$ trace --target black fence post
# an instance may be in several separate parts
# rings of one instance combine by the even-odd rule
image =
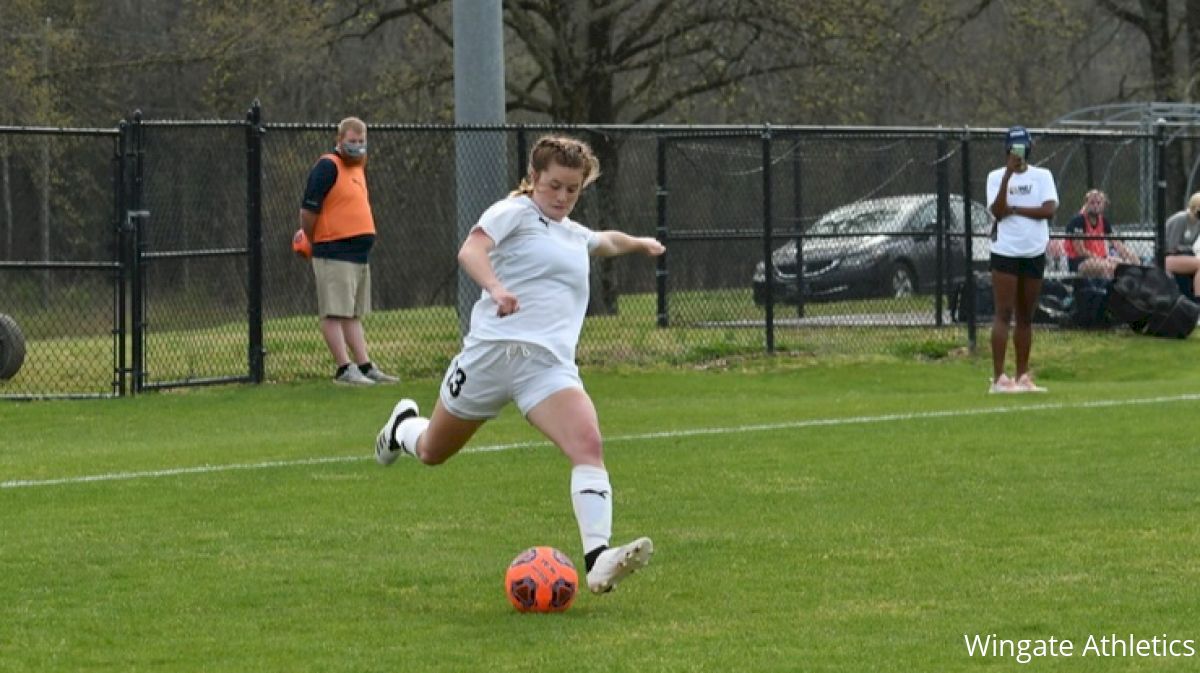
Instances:
[[[935,146],[937,209],[937,222],[935,264],[937,270],[935,296],[935,325],[941,328],[944,324],[943,301],[946,290],[946,279],[953,277],[948,271],[950,267],[948,252],[949,248],[948,223],[950,214],[948,169],[946,160],[948,145],[945,135],[939,135]],[[971,231],[969,218],[966,222],[967,236]],[[964,198],[969,204],[970,198]]]
[[[771,262],[773,237],[771,167],[772,147],[772,133],[770,125],[764,125],[761,136],[763,195],[763,242],[766,295],[765,311],[766,353],[773,354],[775,350],[774,327],[774,304],[773,271]]]
[[[965,282],[962,302],[965,306],[967,319],[968,349],[973,355],[977,348],[976,304],[975,300],[976,290],[973,263],[974,230],[971,224],[971,197],[970,142],[970,133],[965,129],[960,143],[961,153],[961,174],[965,230],[968,232],[964,240],[964,258]]]
[[[656,137],[657,147],[657,187],[656,191],[657,219],[656,237],[664,246],[668,244],[669,232],[667,214],[667,201],[669,193],[667,182],[667,150],[669,139],[660,135]],[[671,254],[669,250],[657,258],[656,263],[657,325],[662,328],[669,327],[669,312],[667,291],[668,273],[667,256]]]
[[[519,126],[516,133],[516,181],[513,183],[519,185],[526,176],[528,171],[528,144],[527,133],[523,126]]]
[[[1165,262],[1165,251],[1164,247],[1167,191],[1166,174],[1166,125],[1156,122],[1154,129],[1154,147],[1155,221],[1155,265],[1163,269]]]
[[[1085,168],[1086,182],[1087,180],[1086,188],[1088,190],[1099,187],[1095,180],[1094,167],[1094,155],[1092,143],[1090,137],[1085,137],[1083,140]]]
[[[262,124],[261,103],[256,99],[248,110],[246,119],[247,181],[247,222],[248,364],[250,380],[254,383],[263,383],[265,370],[265,352],[263,340],[263,276],[262,223],[262,152],[264,128]]]
[[[793,224],[793,229],[795,236],[793,240],[796,250],[796,276],[797,318],[804,318],[806,310],[805,301],[804,256],[803,208],[802,189],[803,185],[802,176],[801,135],[795,135],[796,139],[792,154]]]
[[[141,110],[135,110],[130,126],[132,145],[132,172],[129,185],[129,195],[125,217],[127,231],[130,237],[129,245],[130,314],[130,325],[132,333],[131,350],[131,393],[135,395],[142,392],[145,378],[144,363],[145,327],[144,320],[145,298],[145,272],[143,262],[143,235],[142,228],[146,212],[143,208],[144,180],[144,129]]]
[[[112,191],[114,200],[112,260],[115,264],[114,274],[114,310],[113,323],[114,355],[114,374],[113,387],[118,396],[124,396],[126,392],[127,363],[126,358],[126,322],[128,317],[126,310],[126,288],[129,259],[129,238],[124,215],[127,207],[126,195],[127,157],[130,141],[130,125],[122,119],[118,125],[115,154],[113,161]]]

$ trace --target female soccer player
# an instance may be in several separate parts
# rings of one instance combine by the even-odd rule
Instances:
[[[1058,196],[1052,175],[1049,170],[1027,164],[1033,139],[1023,126],[1014,126],[1007,131],[1005,143],[1006,165],[990,172],[987,179],[987,204],[996,221],[993,230],[990,262],[995,306],[991,342],[994,373],[990,393],[1041,392],[1046,390],[1034,383],[1029,372],[1029,359],[1032,342],[1032,320],[1037,307],[1044,272],[1049,235],[1048,220],[1053,217],[1058,205]],[[1009,324],[1015,317],[1013,340],[1016,357],[1015,381],[1004,373]]]
[[[651,256],[662,255],[666,248],[654,238],[634,237],[618,231],[594,232],[568,218],[582,191],[599,177],[599,163],[589,145],[567,136],[550,136],[539,139],[530,152],[528,175],[517,190],[484,212],[457,254],[460,265],[483,290],[472,311],[470,327],[461,352],[450,364],[431,418],[420,417],[416,403],[408,398],[398,402],[378,435],[375,450],[378,463],[389,466],[400,456],[411,456],[428,465],[439,465],[455,455],[481,426],[511,400],[530,423],[557,446],[572,464],[570,495],[583,542],[588,586],[592,592],[606,593],[629,574],[647,565],[654,548],[650,539],[643,537],[621,546],[610,547],[613,493],[603,459],[603,448],[596,410],[579,377],[574,355],[589,298],[589,257],[640,253]]]

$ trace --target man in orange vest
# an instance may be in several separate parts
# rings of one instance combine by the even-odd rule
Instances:
[[[365,170],[367,151],[367,131],[365,123],[356,117],[348,117],[338,124],[335,151],[321,156],[310,171],[300,213],[301,229],[312,244],[311,261],[315,276],[322,335],[337,365],[334,383],[349,385],[371,385],[397,382],[398,378],[385,373],[370,361],[361,318],[370,311],[370,273],[368,257],[375,238],[375,228],[369,200]]]

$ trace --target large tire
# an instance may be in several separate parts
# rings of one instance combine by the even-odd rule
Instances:
[[[0,380],[6,380],[15,376],[22,366],[25,358],[25,341],[24,336],[15,320],[9,315],[0,313]]]

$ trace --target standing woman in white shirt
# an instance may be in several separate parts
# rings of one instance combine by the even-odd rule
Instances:
[[[1029,371],[1029,360],[1032,342],[1032,321],[1038,302],[1045,266],[1047,246],[1049,242],[1049,219],[1053,217],[1058,205],[1058,196],[1052,175],[1049,170],[1027,164],[1033,140],[1024,126],[1014,126],[1008,130],[1005,140],[1006,165],[989,173],[987,181],[987,201],[995,222],[993,226],[990,263],[995,309],[991,338],[993,365],[992,393],[1041,392],[1046,390],[1034,383]],[[1016,358],[1015,376],[1011,379],[1004,371],[1010,323],[1015,319],[1013,341]]]
[[[607,257],[631,253],[659,256],[666,250],[656,238],[631,236],[619,231],[593,231],[569,219],[582,191],[599,177],[599,163],[588,144],[562,135],[539,138],[530,152],[528,176],[514,192],[485,211],[457,253],[459,264],[483,290],[472,311],[470,326],[459,355],[450,364],[431,418],[420,417],[416,402],[406,398],[397,403],[376,440],[376,459],[388,466],[400,456],[411,456],[428,465],[439,465],[455,455],[487,420],[495,417],[511,399],[529,422],[555,444],[571,462],[570,494],[582,541],[589,588],[596,593],[608,592],[627,575],[647,564],[654,548],[649,537],[611,548],[612,489],[603,459],[603,447],[596,410],[579,377],[574,355],[589,298],[589,256]]]

